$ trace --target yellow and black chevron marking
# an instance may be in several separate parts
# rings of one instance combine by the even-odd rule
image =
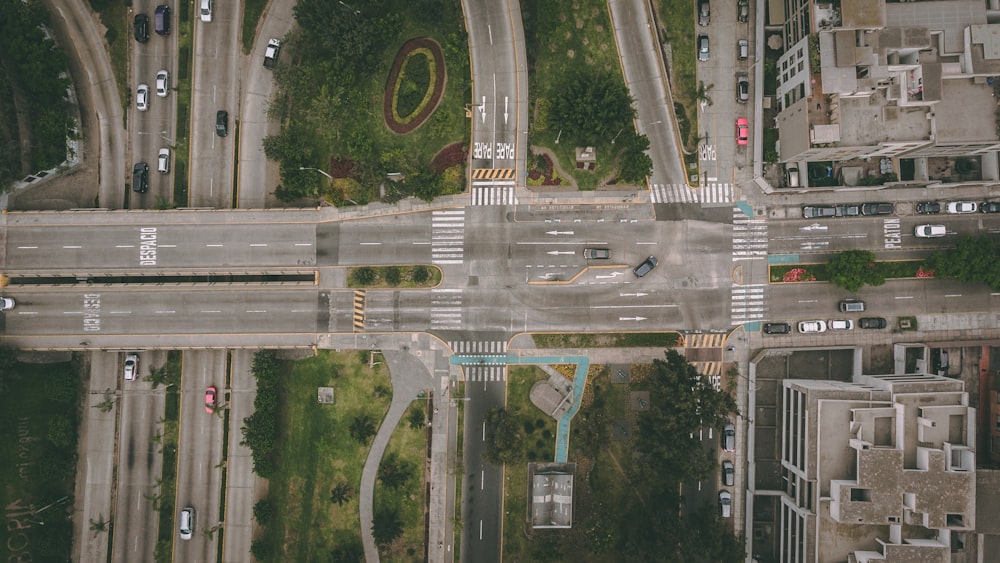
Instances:
[[[689,348],[710,348],[721,347],[725,341],[726,334],[722,333],[707,333],[703,334],[685,334],[684,347]]]
[[[472,174],[473,179],[507,180],[511,180],[515,178],[515,169],[475,169]]]
[[[689,362],[695,369],[698,374],[712,378],[717,378],[722,375],[723,362],[719,361],[709,361],[705,362],[697,361]]]
[[[354,301],[353,326],[355,332],[364,332],[365,310],[365,290],[355,290]]]

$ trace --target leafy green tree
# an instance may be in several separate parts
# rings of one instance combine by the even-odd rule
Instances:
[[[338,540],[336,545],[329,555],[328,563],[364,563],[364,553],[363,546],[359,539],[353,538]]]
[[[600,144],[609,141],[623,129],[631,130],[635,112],[627,89],[620,75],[604,72],[593,74],[579,72],[552,95],[549,119],[551,123],[550,129],[561,129],[567,140],[579,144]]]
[[[506,415],[506,411],[496,407],[488,413],[485,420],[488,431],[487,441],[484,456],[488,462],[499,465],[521,460],[524,454],[523,448],[524,434],[523,428],[517,424],[513,418]]]
[[[411,408],[407,418],[410,428],[414,429],[418,429],[423,427],[425,423],[425,414],[424,410],[421,406],[417,405]]]
[[[621,157],[620,170],[620,178],[626,182],[631,183],[639,183],[644,181],[652,172],[652,161],[646,152],[649,148],[649,139],[644,135],[630,135],[629,142]]]
[[[424,283],[430,279],[430,270],[425,266],[415,266],[412,271],[411,277],[414,282],[420,284]]]
[[[988,237],[979,237],[963,236],[956,241],[955,248],[932,253],[926,261],[926,266],[935,271],[935,277],[945,279],[955,279],[959,281],[987,284],[991,289],[996,290],[1000,289],[1000,252],[993,240]]]
[[[385,546],[391,543],[401,536],[403,531],[403,524],[397,508],[382,508],[375,510],[372,529],[376,544],[380,546]]]
[[[261,562],[269,560],[271,558],[275,551],[273,543],[265,536],[252,542],[250,548],[250,553],[256,560]]]
[[[390,266],[385,269],[385,278],[386,282],[391,286],[398,286],[402,280],[402,276],[399,267],[394,266]]]
[[[392,489],[398,489],[405,485],[410,479],[414,471],[412,466],[399,458],[395,453],[391,453],[382,460],[379,467],[378,474],[379,480],[386,486]]]
[[[273,518],[276,513],[276,508],[273,501],[269,497],[260,500],[253,506],[253,518],[262,526],[266,526]]]
[[[69,404],[75,404],[79,384],[79,380],[66,365],[60,365],[44,376],[44,392],[46,397],[60,403]]]
[[[368,267],[360,267],[353,270],[352,275],[355,283],[362,286],[366,286],[374,283],[376,276],[375,269]]]
[[[374,435],[376,431],[374,424],[368,415],[361,415],[353,418],[349,428],[349,434],[354,440],[363,445],[367,443],[368,439]]]
[[[838,254],[827,263],[827,269],[831,273],[830,280],[834,285],[852,292],[857,292],[866,284],[878,287],[886,282],[876,265],[874,253],[864,250],[848,250]]]

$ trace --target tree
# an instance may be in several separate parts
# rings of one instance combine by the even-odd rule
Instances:
[[[710,96],[709,97],[709,92],[714,88],[714,84],[710,84],[706,86],[703,81],[699,81],[699,84],[696,93],[696,98],[699,103],[703,103],[708,106],[712,106],[713,102]]]
[[[353,270],[352,275],[354,282],[359,285],[364,286],[370,285],[376,280],[376,274],[373,268],[367,267],[360,267]]]
[[[397,509],[383,507],[375,511],[372,528],[373,533],[376,544],[380,546],[385,546],[391,543],[401,535],[403,531],[403,524]]]
[[[425,266],[420,265],[413,268],[411,276],[412,280],[416,283],[420,284],[424,283],[430,279],[430,270]]]
[[[338,540],[336,547],[330,553],[328,559],[329,563],[364,563],[364,549],[359,539],[352,537],[348,539]]]
[[[830,273],[830,280],[834,285],[852,292],[858,292],[865,284],[876,286],[884,284],[885,280],[876,265],[874,253],[864,250],[848,250],[838,254],[827,263],[827,268]]]
[[[92,532],[94,532],[95,537],[99,533],[103,533],[109,531],[110,521],[104,519],[103,514],[100,514],[97,520],[91,519],[89,521],[89,527]]]
[[[623,129],[632,129],[635,112],[627,89],[619,75],[606,72],[601,72],[595,75],[579,72],[566,83],[558,87],[552,97],[550,113],[551,129],[561,129],[568,140],[575,143],[591,145],[609,141]]]
[[[111,411],[117,403],[117,399],[114,391],[107,387],[103,393],[103,400],[93,406],[102,412],[107,413]]]
[[[407,418],[410,428],[415,429],[423,427],[425,423],[425,413],[423,408],[416,404],[410,411]]]
[[[965,282],[982,283],[987,284],[993,291],[1000,290],[1000,253],[993,240],[987,237],[977,237],[963,236],[957,240],[955,248],[943,251],[937,251],[931,254],[926,261],[926,266],[934,271],[935,278],[954,279]]]
[[[645,151],[649,149],[649,139],[644,135],[630,135],[625,149],[621,157],[619,177],[626,182],[631,183],[642,183],[652,172],[652,160]]]
[[[379,480],[386,486],[392,489],[399,489],[409,481],[414,469],[411,465],[399,459],[398,455],[391,453],[383,459],[379,467],[378,474]]]
[[[274,552],[274,548],[272,542],[265,536],[260,539],[252,541],[250,548],[250,552],[253,557],[259,561],[264,561],[270,559]]]
[[[272,500],[268,497],[260,500],[253,506],[253,518],[262,526],[266,526],[273,518],[276,512],[275,506]]]
[[[402,276],[399,267],[395,266],[390,266],[385,269],[385,278],[386,282],[391,286],[398,286],[402,280]]]
[[[348,502],[353,495],[353,488],[344,482],[342,482],[337,484],[331,491],[330,501],[340,506]]]
[[[514,462],[523,458],[524,453],[523,448],[524,432],[522,428],[512,417],[506,416],[506,411],[499,408],[494,408],[487,414],[485,422],[489,431],[484,455],[487,461],[497,465]]]
[[[369,438],[375,434],[375,426],[368,415],[355,416],[349,427],[349,432],[352,438],[362,445],[366,444]]]

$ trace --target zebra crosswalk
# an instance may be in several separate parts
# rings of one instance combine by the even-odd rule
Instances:
[[[653,203],[699,203],[703,204],[714,203],[732,203],[734,199],[734,189],[732,183],[706,182],[696,189],[692,189],[686,184],[681,183],[667,184],[651,184],[651,199]]]
[[[473,362],[463,364],[467,382],[477,382],[506,381],[507,368],[506,361],[507,341],[449,341],[449,345],[456,355],[473,356]]]
[[[431,328],[440,330],[449,329],[460,329],[462,324],[462,314],[463,292],[462,288],[432,288],[431,293]]]
[[[734,326],[749,322],[760,321],[765,318],[767,311],[765,289],[767,284],[750,284],[746,285],[734,285],[731,290],[731,321]]]
[[[749,217],[740,209],[737,207],[733,209],[733,260],[746,260],[767,259],[768,239],[767,224],[765,220]]]
[[[433,210],[432,219],[431,247],[432,255],[432,263],[441,265],[450,264],[463,264],[464,258],[465,210],[460,209]]]
[[[473,206],[502,205],[512,205],[517,203],[514,193],[514,187],[512,182],[510,185],[480,185],[474,181],[471,192]]]

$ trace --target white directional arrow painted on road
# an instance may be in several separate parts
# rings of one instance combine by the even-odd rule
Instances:
[[[573,235],[576,233],[573,231],[546,231],[546,234],[553,235]]]
[[[637,317],[619,317],[619,321],[643,321],[648,319],[645,317],[635,316]]]
[[[824,231],[828,229],[828,226],[815,223],[801,228],[799,229],[803,231],[808,231],[819,230]]]
[[[598,275],[595,276],[596,279],[605,279],[614,278],[623,275],[625,275],[621,272],[613,272],[609,275],[604,276]]]
[[[482,96],[482,104],[480,107],[482,118],[483,123],[485,123],[486,113],[485,109],[486,105],[486,96]]]
[[[505,125],[507,124],[508,116],[508,98],[509,97],[505,96],[504,105],[504,119]]]
[[[639,292],[636,293],[620,293],[621,298],[622,297],[629,297],[627,296],[639,297],[648,295],[647,293]]]
[[[546,254],[553,255],[575,255],[575,251],[550,251]]]

